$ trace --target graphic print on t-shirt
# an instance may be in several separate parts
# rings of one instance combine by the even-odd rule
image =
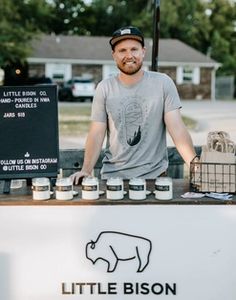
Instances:
[[[137,145],[140,142],[141,138],[141,134],[142,114],[142,109],[140,105],[134,102],[131,103],[125,107],[125,123],[126,135],[126,139],[127,143],[131,146]]]

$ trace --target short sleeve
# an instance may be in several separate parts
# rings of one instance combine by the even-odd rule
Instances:
[[[92,107],[91,116],[91,120],[94,121],[101,122],[105,122],[107,121],[107,117],[105,104],[105,100],[106,98],[105,93],[102,82],[100,82],[97,86],[93,100]]]
[[[176,87],[173,81],[169,76],[165,75],[164,76],[164,83],[163,87],[164,91],[164,112],[166,113],[173,110],[178,109],[182,107],[178,92]]]

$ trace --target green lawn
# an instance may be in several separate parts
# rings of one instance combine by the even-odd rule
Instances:
[[[197,125],[197,121],[191,118],[184,116],[182,116],[184,122],[186,127],[190,130],[192,130],[196,129]]]
[[[69,106],[59,106],[59,116],[75,116],[73,117],[81,116],[85,116],[89,117],[91,112],[91,105],[83,106],[74,106],[73,104]]]
[[[59,129],[60,135],[73,136],[78,136],[85,135],[87,134],[90,122],[91,106],[76,106],[73,105],[69,106],[65,106],[59,107]]]

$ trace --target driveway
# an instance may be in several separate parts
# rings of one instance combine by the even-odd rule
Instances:
[[[182,100],[182,108],[181,113],[184,115],[194,119],[198,122],[197,129],[189,131],[195,146],[206,144],[207,136],[208,132],[213,131],[224,131],[228,132],[232,141],[236,142],[236,101],[222,101],[218,100],[214,101],[186,101]],[[173,145],[172,141],[168,137],[168,144]]]

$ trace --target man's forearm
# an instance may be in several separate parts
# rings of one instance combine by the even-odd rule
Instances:
[[[102,147],[103,146],[97,143],[98,142],[92,141],[91,140],[86,142],[85,152],[84,156],[84,160],[83,164],[82,171],[88,174],[91,174],[97,161],[101,151]]]
[[[86,141],[85,150],[84,160],[83,164],[82,171],[88,174],[91,174],[96,163],[99,157],[102,147],[104,139],[106,129],[104,124],[100,123],[92,123],[91,128]]]
[[[192,140],[189,134],[186,130],[183,129],[181,133],[180,131],[178,137],[175,137],[175,145],[179,153],[180,154],[187,165],[190,166],[190,163],[196,155],[196,153],[193,145]]]
[[[196,155],[196,154],[191,137],[184,124],[180,114],[179,110],[175,110],[169,112],[165,114],[165,121],[168,130],[177,149],[179,153],[180,154],[187,165],[190,166],[190,163],[192,160]]]

